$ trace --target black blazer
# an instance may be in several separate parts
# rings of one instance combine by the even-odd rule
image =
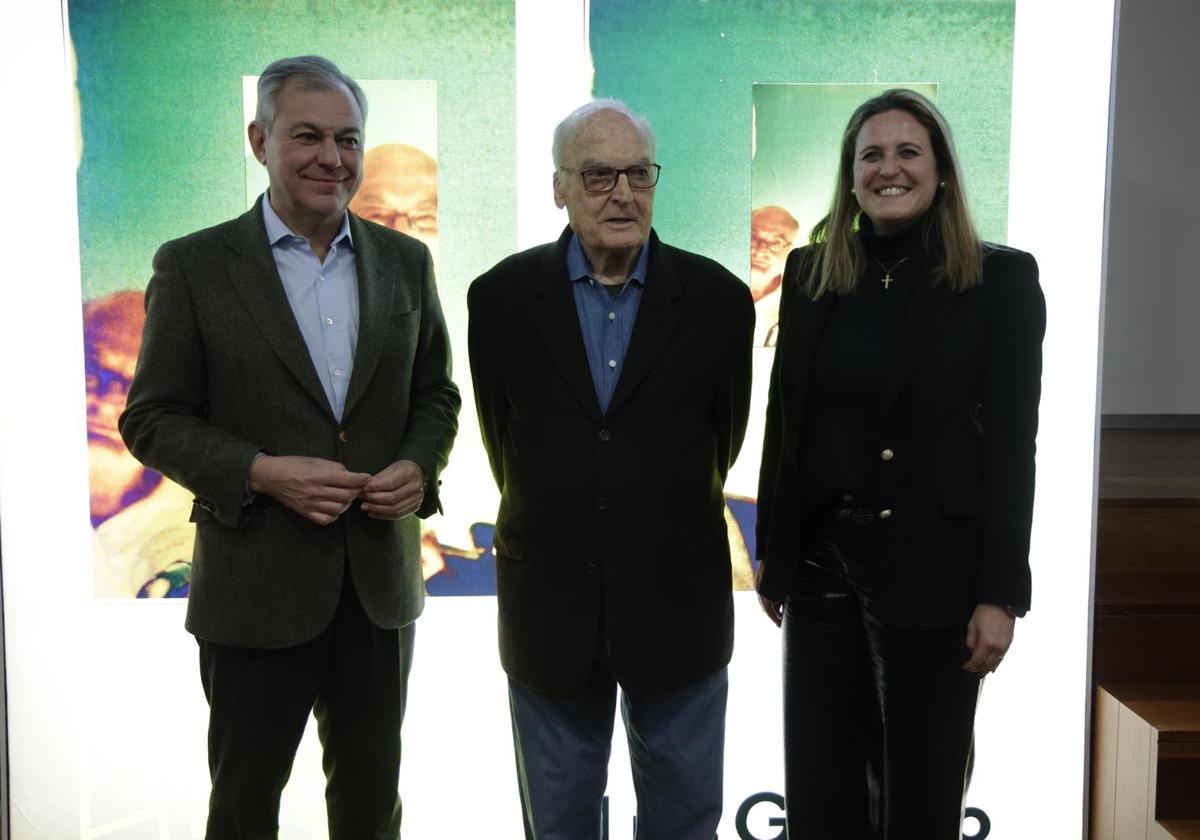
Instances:
[[[587,683],[602,631],[606,634],[613,671],[628,692],[663,690],[706,676],[729,662],[733,639],[730,556],[724,515],[723,482],[742,444],[749,406],[753,309],[747,286],[714,261],[662,244],[652,232],[646,283],[622,373],[608,412],[601,413],[595,394],[566,265],[569,228],[558,241],[513,255],[473,282],[468,294],[470,362],[483,441],[501,497],[495,534],[501,660],[512,679],[548,694],[575,694]]]
[[[880,519],[868,530],[867,573],[881,616],[904,627],[941,628],[961,625],[980,602],[1027,609],[1030,602],[1029,538],[1034,494],[1034,466],[1045,314],[1036,261],[1028,253],[989,244],[985,250],[983,285],[958,294],[926,280],[918,283],[901,326],[880,397],[870,460],[876,467],[861,489],[877,504]],[[782,602],[820,523],[804,503],[800,445],[813,358],[835,298],[828,294],[814,301],[801,290],[802,268],[813,252],[806,247],[790,254],[785,270],[780,311],[780,332],[771,380],[758,499],[757,552],[762,563],[759,592]]]
[[[330,526],[316,525],[264,494],[244,505],[249,468],[256,453],[312,456],[342,462],[349,470],[374,473],[403,457],[420,464],[434,489],[456,431],[460,396],[450,377],[450,343],[437,296],[429,251],[416,240],[350,215],[360,301],[360,330],[342,421],[332,412],[285,294],[267,239],[260,202],[239,218],[161,246],[146,294],[147,314],[138,363],[119,428],[133,456],[196,494],[191,520],[197,523],[186,628],[201,639],[238,647],[275,648],[295,645],[315,637],[333,619],[347,561],[364,611],[379,627],[398,627],[413,621],[422,610],[424,592],[419,563],[419,524],[415,516],[394,521],[370,519],[356,503]],[[428,516],[438,505],[436,492],[428,492],[420,515]]]

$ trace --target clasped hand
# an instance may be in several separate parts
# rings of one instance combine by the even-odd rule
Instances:
[[[380,519],[399,519],[419,511],[424,497],[424,476],[420,466],[409,460],[396,461],[375,475],[350,471],[341,463],[315,457],[262,455],[255,460],[250,469],[249,486],[252,492],[270,496],[302,516],[320,525],[327,525],[335,521],[358,499],[362,499],[362,508],[370,517]]]

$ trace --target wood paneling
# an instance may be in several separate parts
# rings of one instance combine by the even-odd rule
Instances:
[[[1093,724],[1091,836],[1097,840],[1200,840],[1200,430],[1105,430],[1101,437],[1100,500],[1097,521],[1093,670],[1096,687]]]

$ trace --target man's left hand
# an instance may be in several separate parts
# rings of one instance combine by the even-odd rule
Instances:
[[[421,508],[424,497],[424,474],[420,465],[408,460],[398,460],[372,477],[361,492],[362,508],[371,518],[396,520],[415,513]]]
[[[961,667],[965,670],[981,677],[997,669],[1011,645],[1014,633],[1015,619],[1004,607],[991,604],[978,604],[967,626],[966,646],[973,653],[969,660]]]

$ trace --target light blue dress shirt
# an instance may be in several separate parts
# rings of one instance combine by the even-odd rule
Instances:
[[[567,266],[592,379],[601,411],[606,412],[616,388],[630,341],[646,277],[649,250],[643,246],[628,280],[619,293],[613,296],[595,277],[577,236],[573,234],[567,249]]]
[[[306,344],[313,364],[334,415],[340,422],[351,377],[359,324],[359,294],[353,244],[346,214],[323,263],[317,256],[305,238],[295,234],[277,214],[264,193],[261,199],[266,232],[276,266],[297,324]]]

